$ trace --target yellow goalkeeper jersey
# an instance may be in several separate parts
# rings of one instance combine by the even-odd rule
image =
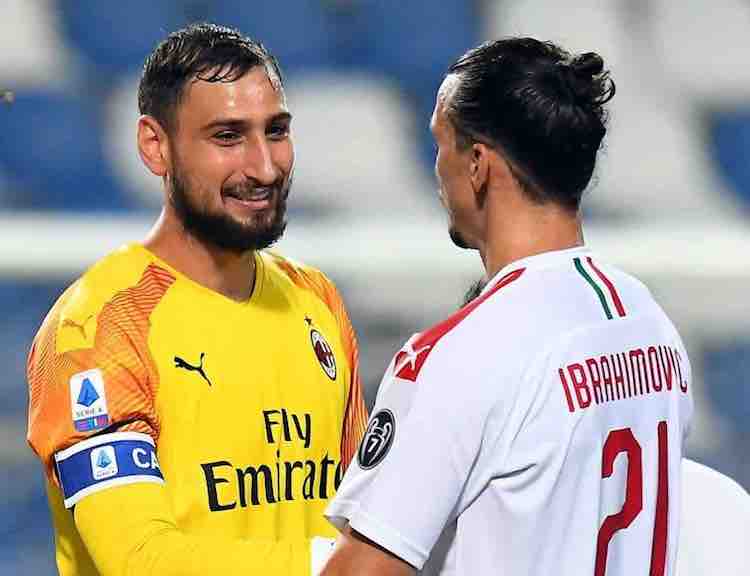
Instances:
[[[266,251],[255,253],[256,281],[251,297],[242,303],[231,300],[183,276],[139,244],[129,245],[104,258],[65,291],[42,324],[27,360],[30,397],[28,440],[46,467],[60,574],[80,576],[97,573],[69,510],[93,494],[128,484],[164,484],[174,521],[181,532],[213,538],[272,541],[336,536],[322,514],[359,442],[367,420],[357,368],[358,352],[354,333],[338,291],[321,272]],[[138,507],[139,500],[124,505]]]

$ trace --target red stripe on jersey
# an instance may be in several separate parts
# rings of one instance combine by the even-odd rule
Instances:
[[[481,304],[501,289],[519,278],[526,268],[520,268],[505,275],[488,291],[463,307],[447,319],[422,333],[411,344],[411,351],[402,350],[397,354],[395,364],[395,376],[406,380],[415,381],[423,364],[436,343]]]
[[[591,257],[587,257],[587,261],[598,276],[606,286],[611,296],[620,317],[626,317],[626,312],[619,296],[613,284],[598,268],[593,262]]]

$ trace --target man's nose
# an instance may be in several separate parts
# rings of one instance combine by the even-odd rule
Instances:
[[[261,185],[271,185],[276,182],[279,176],[279,170],[274,162],[269,144],[265,138],[259,136],[251,141],[246,154],[244,170],[243,171],[247,178],[256,182]]]

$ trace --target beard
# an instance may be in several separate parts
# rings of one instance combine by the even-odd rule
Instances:
[[[454,244],[458,247],[462,249],[472,249],[472,248],[465,239],[462,235],[454,226],[450,226],[449,233],[450,238]]]
[[[175,165],[173,174],[170,201],[185,230],[200,241],[226,251],[239,254],[271,247],[283,234],[286,227],[286,203],[291,185],[292,177],[278,180],[270,186],[272,197],[277,199],[275,206],[271,211],[255,214],[247,221],[239,221],[226,214],[209,212],[191,200],[190,189],[183,175],[183,171]],[[221,190],[224,194],[247,187],[255,189],[261,188],[248,183]]]

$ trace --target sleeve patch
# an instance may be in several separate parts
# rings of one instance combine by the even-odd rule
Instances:
[[[72,418],[76,431],[85,432],[103,428],[109,425],[110,421],[108,410],[103,376],[100,369],[94,369],[74,374],[70,380],[70,390]]]
[[[150,482],[165,483],[157,459],[155,445],[151,437],[146,434],[134,432],[116,432],[96,436],[55,454],[55,461],[59,480],[63,491],[65,508],[70,508],[87,495],[110,487],[140,482]]]

